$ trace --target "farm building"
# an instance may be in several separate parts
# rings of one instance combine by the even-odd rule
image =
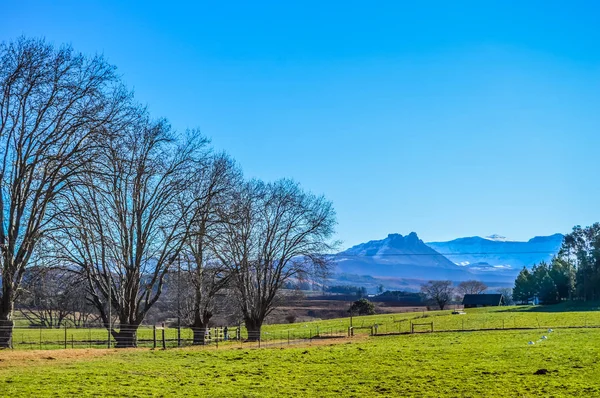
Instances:
[[[472,308],[494,306],[499,306],[504,305],[504,299],[502,294],[465,294],[463,300],[463,304],[464,308]]]

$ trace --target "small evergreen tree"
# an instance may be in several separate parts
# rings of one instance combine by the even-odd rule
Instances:
[[[543,304],[555,304],[558,300],[558,291],[556,285],[548,273],[546,273],[542,278],[539,284],[539,298]]]
[[[534,280],[532,275],[525,266],[520,272],[518,276],[515,281],[515,286],[513,290],[513,300],[518,302],[525,303],[535,295],[535,285]]]
[[[550,265],[549,274],[556,286],[558,294],[558,300],[570,299],[575,289],[575,270],[573,264],[568,260],[554,257]]]
[[[353,303],[349,309],[348,312],[355,315],[371,315],[375,314],[375,308],[373,303],[364,298],[361,298]]]
[[[542,286],[542,282],[545,276],[549,274],[549,269],[550,269],[548,265],[545,261],[541,261],[540,263],[533,266],[531,271],[531,275],[533,283],[533,294],[539,297],[540,291]]]

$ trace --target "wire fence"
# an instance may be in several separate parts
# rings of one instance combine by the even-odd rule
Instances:
[[[349,337],[365,335],[376,336],[418,333],[529,329],[592,328],[600,328],[600,312],[541,313],[502,311],[491,313],[482,312],[438,311],[434,313],[384,315],[349,318],[301,324],[277,325],[264,325],[260,333],[246,330],[244,326],[239,326],[198,329],[186,327],[152,326],[141,325],[134,330],[126,325],[122,325],[117,331],[130,331],[129,335],[114,336],[109,334],[106,328],[98,327],[75,328],[70,326],[52,329],[17,326],[12,329],[12,347],[19,350],[36,349],[48,350],[55,349],[126,347],[141,347],[167,349],[179,347],[198,346],[215,349],[230,347],[256,348],[291,345],[304,342],[310,343],[317,339]],[[0,336],[6,331],[0,329]]]
[[[14,327],[12,331],[12,348],[20,350],[42,350],[88,348],[134,347],[159,348],[165,349],[190,346],[212,347],[217,349],[235,346],[246,348],[256,348],[297,344],[301,342],[310,342],[316,339],[347,337],[348,329],[321,328],[317,327],[305,330],[266,331],[258,333],[249,332],[243,327],[202,328],[202,329],[155,326],[139,326],[135,332],[124,336],[110,336],[106,328],[93,327],[87,328],[77,328],[67,327],[50,329],[46,328]]]
[[[555,329],[578,328],[600,328],[600,312],[565,313],[542,313],[496,312],[492,314],[479,313],[474,315],[461,311],[451,313],[420,316],[409,318],[393,319],[392,323],[388,322],[371,325],[370,335],[386,335],[445,332],[513,330]]]

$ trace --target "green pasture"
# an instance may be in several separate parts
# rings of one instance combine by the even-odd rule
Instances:
[[[410,323],[422,324],[433,322],[435,331],[453,331],[491,329],[540,328],[600,327],[600,312],[589,306],[568,306],[563,304],[555,306],[519,306],[466,309],[464,315],[452,315],[453,310],[437,311],[430,311],[353,317],[352,322],[354,327],[362,327],[378,325],[378,334],[405,332],[410,331]],[[276,335],[288,331],[292,331],[300,333],[304,330],[315,332],[318,328],[320,333],[334,330],[347,329],[350,324],[350,318],[328,320],[294,324],[266,325],[262,331]],[[356,330],[356,333],[369,333],[367,329]],[[423,331],[427,328],[417,328],[416,331]]]
[[[460,315],[453,315],[451,310],[363,316],[352,317],[352,324],[355,328],[354,335],[371,334],[370,326],[377,325],[377,334],[406,333],[411,330],[411,323],[422,324],[415,327],[415,331],[429,331],[427,323],[433,322],[434,331],[460,331],[490,329],[534,329],[588,327],[600,327],[600,311],[595,311],[593,306],[570,306],[563,304],[555,306],[535,306],[491,307],[465,310],[466,314]],[[78,329],[72,328],[62,329],[34,329],[20,326],[14,329],[13,344],[15,349],[57,349],[64,348],[66,343],[67,348],[106,348],[107,334],[106,329]],[[261,338],[263,342],[308,339],[318,336],[336,336],[347,335],[350,322],[350,317],[346,318],[289,324],[264,325]],[[138,346],[153,347],[154,333],[152,326],[141,326],[138,332]],[[177,347],[177,328],[166,328],[164,332],[167,347]],[[181,338],[184,345],[190,344],[193,332],[188,328],[181,328]],[[157,346],[162,346],[162,330],[157,329]],[[236,326],[229,326],[229,336],[235,336]],[[220,341],[221,345],[237,345],[237,343]],[[243,326],[241,330],[243,339],[248,335]]]
[[[40,359],[9,363],[0,361],[0,396],[22,397],[103,396],[154,397],[189,396],[210,397],[271,397],[294,396],[321,397],[406,396],[431,397],[479,397],[600,396],[600,363],[600,329],[561,329],[552,332],[537,330],[516,330],[419,334],[364,338],[356,338],[353,342],[285,348],[245,349],[231,347],[222,350],[189,348],[165,350],[134,349],[109,351],[100,357],[81,358],[67,361],[54,358],[46,351],[40,351]],[[542,334],[547,335],[547,340],[541,340]]]

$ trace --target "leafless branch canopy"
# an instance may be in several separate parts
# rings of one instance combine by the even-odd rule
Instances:
[[[73,184],[61,197],[60,205],[64,211],[60,224],[61,236],[56,241],[64,260],[82,270],[88,281],[88,287],[104,321],[108,323],[106,303],[110,293],[113,307],[118,316],[122,330],[126,325],[135,329],[161,294],[165,275],[178,258],[190,233],[190,221],[193,217],[195,197],[187,192],[188,185],[194,177],[206,141],[199,136],[181,143],[173,138],[165,121],[152,122],[141,110],[138,118],[105,142],[94,160],[78,178],[77,184]]]
[[[335,222],[335,214],[331,203],[323,198],[303,191],[297,183],[285,179],[270,183],[253,180],[244,184],[238,192],[224,215],[229,221],[223,224],[223,230],[218,236],[215,254],[231,273],[232,282],[238,291],[241,302],[241,308],[248,330],[259,331],[263,321],[272,310],[277,293],[290,278],[304,278],[312,271],[326,267],[327,263],[323,255],[329,252],[331,248],[329,242],[334,230]]]
[[[91,303],[120,346],[135,345],[135,331],[162,293],[167,275],[171,275],[175,264],[182,268],[193,291],[192,327],[206,327],[215,307],[214,297],[222,293],[235,297],[249,330],[258,330],[277,302],[284,284],[293,279],[305,279],[327,269],[326,255],[331,251],[330,239],[335,227],[335,215],[331,202],[302,190],[297,183],[284,179],[269,184],[256,180],[245,182],[236,163],[226,155],[212,153],[207,147],[207,140],[195,130],[181,136],[173,133],[166,120],[152,120],[146,109],[136,105],[114,70],[101,56],[86,57],[67,47],[56,48],[42,40],[21,39],[0,46],[0,282],[0,348],[11,346],[13,304],[22,292],[22,314],[56,327],[70,314],[84,314],[84,309],[55,313],[65,303],[49,304],[50,313],[39,312],[40,294],[60,296],[72,275],[86,289],[69,295]],[[39,285],[40,278],[27,280],[27,286],[20,286],[28,267],[47,267],[38,273],[46,282]]]
[[[88,164],[92,147],[98,142],[97,136],[103,133],[106,126],[116,122],[121,117],[124,104],[128,103],[129,95],[119,83],[114,68],[101,57],[86,57],[73,51],[70,47],[55,48],[41,40],[21,38],[13,42],[0,44],[0,267],[2,279],[0,303],[0,322],[10,322],[14,300],[27,264],[37,244],[57,215],[50,207],[60,193],[69,188],[72,179]]]

